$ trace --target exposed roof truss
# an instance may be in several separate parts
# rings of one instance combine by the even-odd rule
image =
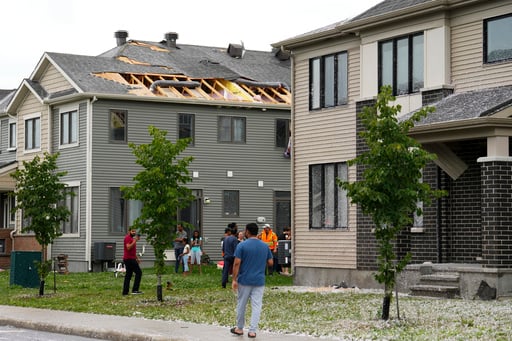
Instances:
[[[154,74],[145,74],[125,73],[106,72],[95,74],[96,76],[130,86],[129,92],[134,95],[143,96],[156,96],[187,99],[201,99],[222,101],[256,102],[278,104],[291,104],[291,93],[284,85],[277,83],[261,83],[241,80],[237,82],[223,79],[209,78],[193,78],[182,75]]]

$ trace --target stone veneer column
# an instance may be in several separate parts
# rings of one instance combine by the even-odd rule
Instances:
[[[483,157],[477,161],[481,163],[482,213],[482,263],[484,267],[496,267],[500,268],[512,266],[512,158],[508,157]]]

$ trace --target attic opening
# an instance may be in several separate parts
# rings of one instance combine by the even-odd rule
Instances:
[[[194,78],[183,75],[122,73],[104,72],[106,73],[96,73],[95,76],[120,83],[129,86],[129,93],[141,96],[155,96],[176,98],[218,100],[246,102],[254,102],[291,105],[291,94],[286,84],[274,82],[257,82],[245,79],[230,80],[214,78]]]

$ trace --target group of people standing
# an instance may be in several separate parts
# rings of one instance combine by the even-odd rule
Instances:
[[[222,241],[222,253],[224,261],[222,276],[222,287],[226,288],[230,273],[232,277],[231,287],[237,294],[237,311],[236,326],[230,329],[231,334],[242,335],[245,322],[245,315],[248,302],[251,301],[251,314],[248,337],[255,338],[262,308],[262,303],[266,274],[271,275],[274,271],[274,264],[278,262],[278,238],[267,223],[260,234],[257,223],[248,223],[243,231],[238,231],[237,223],[231,223],[225,230],[225,236]],[[174,272],[178,273],[181,265],[185,276],[189,273],[189,256],[191,265],[197,265],[201,274],[202,238],[198,230],[194,231],[189,244],[189,239],[182,225],[178,225],[174,245],[174,251],[176,259]],[[126,272],[123,287],[123,296],[128,294],[132,275],[136,274],[131,294],[140,294],[139,288],[142,274],[136,249],[136,244],[140,237],[135,229],[131,229],[124,239],[124,252],[123,259],[126,268]],[[288,239],[292,236],[287,234],[290,229],[285,229],[282,238]]]

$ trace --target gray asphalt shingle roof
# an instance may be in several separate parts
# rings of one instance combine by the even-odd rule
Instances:
[[[436,107],[435,112],[431,113],[415,124],[415,126],[420,126],[439,123],[472,119],[491,115],[512,105],[512,86],[502,86],[500,87],[490,88],[459,93],[451,95],[429,106]],[[404,115],[404,118],[410,117],[412,113]]]
[[[108,72],[141,74],[146,73],[170,75],[175,74],[182,74],[194,78],[215,78],[231,80],[242,78],[262,83],[273,82],[279,82],[289,85],[291,79],[290,60],[282,61],[275,57],[274,53],[268,52],[247,50],[242,58],[231,57],[227,52],[227,48],[223,48],[189,45],[180,45],[176,48],[169,47],[163,42],[138,42],[132,40],[125,44],[112,49],[98,56],[88,56],[58,53],[46,53],[73,81],[83,92],[126,94],[131,87],[95,76],[94,73]],[[145,65],[127,63],[117,59],[119,57],[124,57],[137,62],[147,64]],[[158,47],[153,50],[150,46]]]
[[[355,21],[372,17],[403,9],[410,7],[432,1],[434,0],[386,0],[381,2],[362,13],[354,17],[349,21]]]

